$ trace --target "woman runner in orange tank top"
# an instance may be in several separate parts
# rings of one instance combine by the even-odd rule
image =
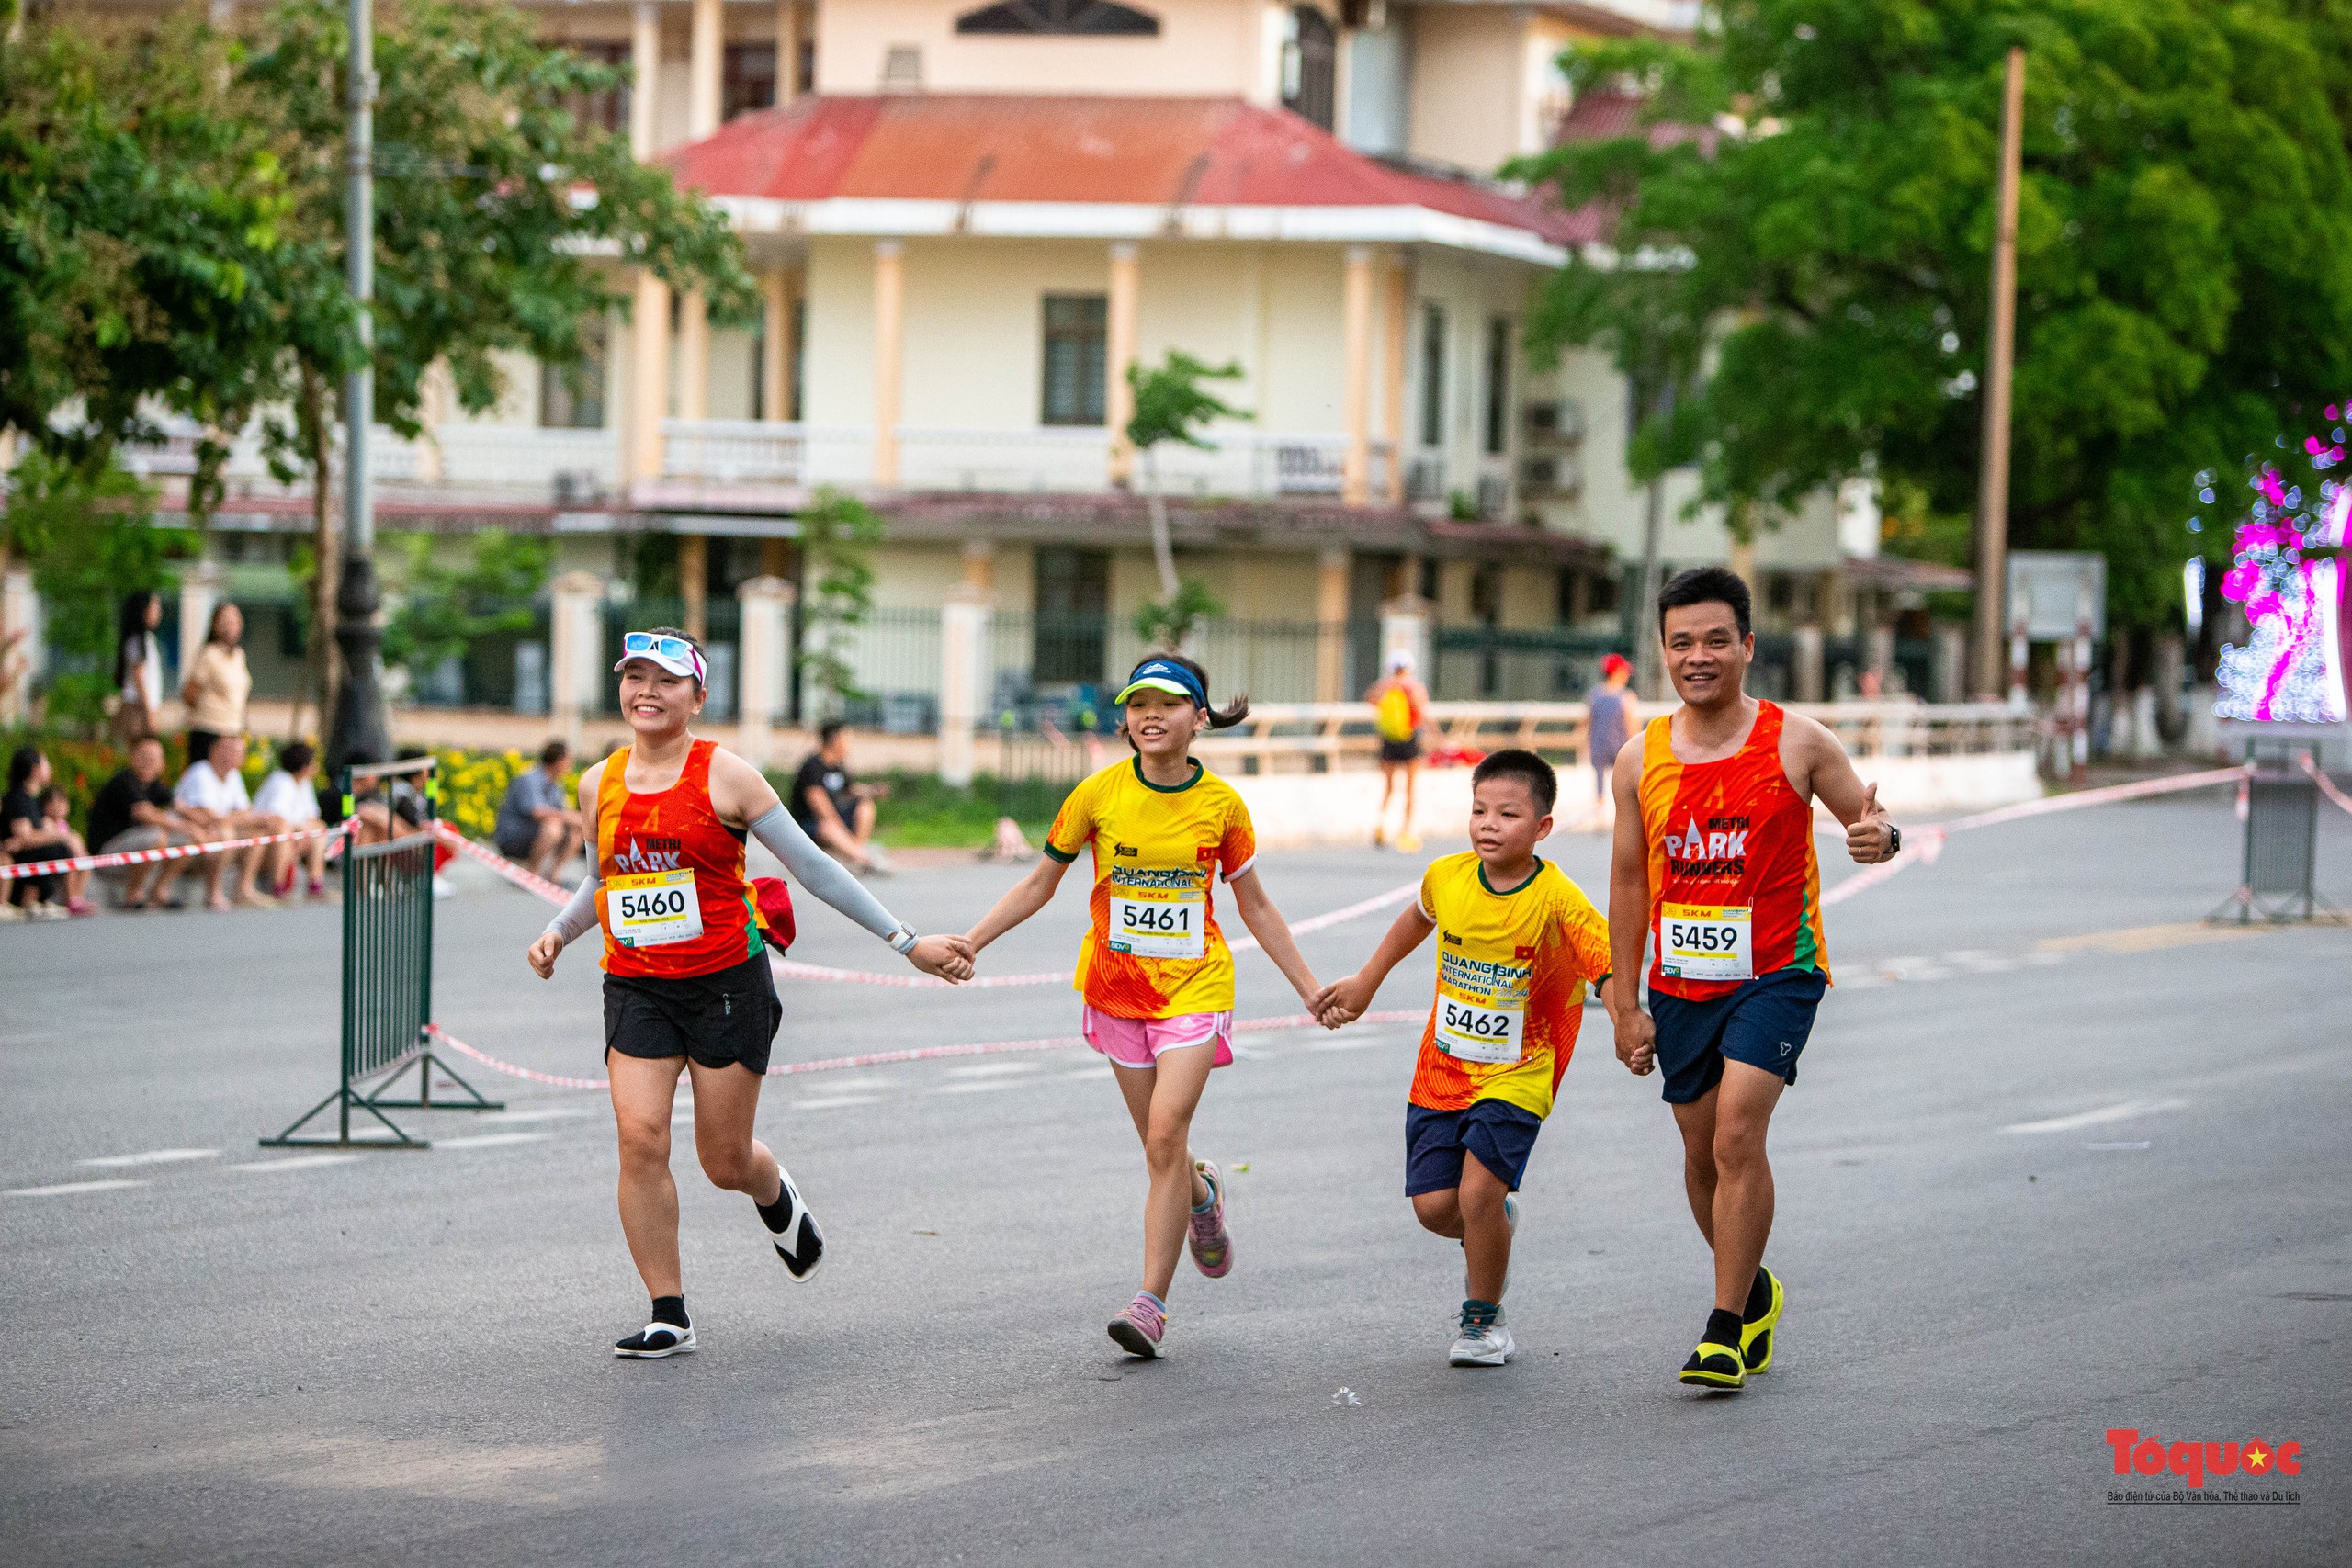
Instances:
[[[566,944],[594,926],[603,931],[605,1052],[621,1156],[620,1207],[624,1234],[653,1305],[647,1326],[615,1345],[616,1356],[654,1359],[697,1348],[684,1304],[677,1237],[677,1193],[669,1170],[671,1118],[680,1073],[692,1073],[697,1158],[713,1185],[752,1196],[773,1248],[795,1280],[813,1276],[823,1256],[824,1238],[787,1172],[752,1131],[762,1081],[782,1014],[745,870],[746,840],[757,837],[809,891],[882,938],[923,972],[958,982],[972,974],[968,947],[960,937],[919,937],[806,838],[758,769],[687,729],[705,702],[707,668],[696,640],[672,627],[627,634],[616,671],[632,742],[582,774],[579,794],[594,862],[571,902],[530,947],[527,961],[546,979]]]
[[[1774,1206],[1765,1141],[1772,1111],[1795,1070],[1828,980],[1812,809],[1816,799],[1847,826],[1849,857],[1864,864],[1894,857],[1902,839],[1831,733],[1817,722],[1746,695],[1743,678],[1754,653],[1747,585],[1724,568],[1699,568],[1676,575],[1657,599],[1666,667],[1683,706],[1648,725],[1640,746],[1619,750],[1611,781],[1617,809],[1609,913],[1614,973],[1637,974],[1654,940],[1647,1011],[1627,1008],[1616,1018],[1617,1055],[1636,1076],[1663,1067],[1664,1093],[1682,1134],[1688,1199],[1714,1256],[1714,1304],[1698,1346],[1677,1375],[1685,1385],[1728,1392],[1770,1365],[1786,1289],[1763,1262]]]

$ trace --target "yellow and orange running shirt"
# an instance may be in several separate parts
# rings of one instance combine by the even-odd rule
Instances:
[[[1142,777],[1138,759],[1131,758],[1087,777],[1065,800],[1046,838],[1044,853],[1068,864],[1091,841],[1096,878],[1090,902],[1091,929],[1083,942],[1073,985],[1097,1011],[1114,1017],[1152,1019],[1230,1010],[1234,1005],[1234,964],[1212,909],[1211,881],[1219,871],[1228,882],[1250,869],[1257,847],[1247,807],[1231,786],[1195,762],[1192,781],[1177,787],[1154,785]]]
[[[745,834],[721,822],[710,800],[709,775],[715,742],[695,740],[677,781],[664,792],[639,793],[628,790],[625,780],[630,748],[616,750],[605,762],[596,804],[596,863],[602,881],[594,900],[605,936],[603,968],[613,976],[680,979],[710,975],[744,962],[763,950],[753,912],[753,893],[745,877]]]
[[[1587,986],[1610,973],[1611,953],[1606,920],[1572,879],[1546,861],[1521,886],[1501,893],[1491,887],[1477,854],[1466,851],[1433,862],[1421,879],[1420,911],[1435,924],[1437,996],[1423,1035],[1409,1098],[1412,1104],[1439,1111],[1459,1111],[1480,1100],[1502,1100],[1541,1117],[1548,1115],[1580,1027]]]
[[[1827,972],[1811,805],[1791,786],[1780,754],[1785,715],[1777,704],[1761,700],[1748,739],[1733,756],[1703,763],[1683,763],[1673,755],[1669,714],[1645,726],[1638,796],[1648,854],[1651,935],[1657,945],[1648,980],[1651,989],[1694,1001],[1727,995],[1746,979],[1792,968]]]

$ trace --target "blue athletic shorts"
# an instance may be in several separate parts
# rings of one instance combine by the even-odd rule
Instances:
[[[1479,1100],[1461,1111],[1442,1111],[1408,1104],[1406,1129],[1408,1165],[1406,1190],[1408,1197],[1460,1187],[1465,1152],[1474,1155],[1509,1190],[1517,1191],[1543,1122],[1536,1114],[1506,1100]]]
[[[1789,968],[1743,981],[1736,990],[1709,1000],[1690,1000],[1653,991],[1648,999],[1656,1029],[1657,1061],[1663,1077],[1663,1099],[1670,1104],[1688,1104],[1700,1099],[1721,1081],[1725,1058],[1740,1061],[1795,1082],[1798,1058],[1806,1043],[1827,981],[1819,970]]]

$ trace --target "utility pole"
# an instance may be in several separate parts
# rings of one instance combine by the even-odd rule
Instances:
[[[1662,537],[1666,473],[1662,469],[1646,487],[1643,561],[1639,601],[1634,616],[1635,689],[1642,701],[1654,703],[1665,700],[1666,683],[1657,601],[1663,586]],[[1661,371],[1662,383],[1652,403],[1656,415],[1670,420],[1676,410],[1676,387],[1670,373]]]
[[[372,424],[373,387],[371,301],[373,264],[372,111],[377,91],[372,43],[372,0],[348,0],[346,194],[347,286],[357,307],[360,341],[369,358],[346,377],[344,390],[345,478],[345,551],[336,603],[336,633],[342,668],[325,752],[330,777],[348,764],[388,761],[391,754],[380,684],[380,634],[375,621],[380,602],[373,563],[374,523],[368,439]]]
[[[2026,52],[2013,46],[2007,58],[1988,344],[1984,398],[1971,687],[1978,701],[1997,701],[2004,688],[2006,639],[2003,612],[2007,570],[2011,400],[2015,327],[2016,250],[2021,165],[2021,123]]]

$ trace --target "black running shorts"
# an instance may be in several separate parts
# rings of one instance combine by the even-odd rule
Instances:
[[[706,976],[681,978],[605,976],[603,995],[607,1051],[650,1060],[684,1056],[704,1066],[741,1066],[756,1074],[764,1074],[783,1012],[764,949],[737,964]]]

